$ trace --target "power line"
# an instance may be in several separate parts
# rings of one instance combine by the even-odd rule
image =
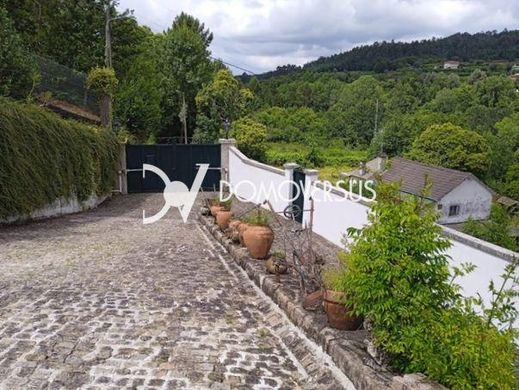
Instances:
[[[230,63],[218,58],[211,56],[210,57],[211,59],[222,62],[224,64],[241,70],[247,73],[249,73],[253,75],[256,75],[256,73],[247,69],[244,68]]]

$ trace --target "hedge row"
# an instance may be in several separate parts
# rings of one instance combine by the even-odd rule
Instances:
[[[0,218],[28,214],[53,202],[59,198],[69,199],[75,197],[84,202],[94,193],[100,195],[109,193],[113,187],[117,167],[118,153],[118,144],[114,135],[110,132],[73,121],[64,120],[55,114],[35,105],[18,103],[1,97],[0,102]]]

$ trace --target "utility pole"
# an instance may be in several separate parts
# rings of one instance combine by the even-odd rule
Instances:
[[[105,66],[112,69],[112,43],[111,24],[112,20],[111,15],[111,0],[107,0],[105,8]]]

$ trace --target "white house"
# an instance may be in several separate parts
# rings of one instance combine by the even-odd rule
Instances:
[[[435,203],[440,215],[438,222],[442,224],[451,224],[464,222],[471,218],[477,220],[484,220],[489,218],[494,192],[471,173],[429,165],[398,157],[393,158],[387,164],[384,157],[378,157],[362,165],[359,169],[343,174],[345,177],[364,179],[374,179],[374,173],[380,173],[381,180],[385,182],[399,182],[401,192],[421,197]],[[428,193],[424,195],[424,187],[428,182],[431,187]]]
[[[460,64],[460,62],[458,61],[445,61],[443,65],[443,69],[448,70],[456,70],[459,68]]]

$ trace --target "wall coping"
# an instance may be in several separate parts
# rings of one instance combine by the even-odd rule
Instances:
[[[446,226],[438,224],[442,229],[443,234],[450,239],[506,261],[511,263],[514,258],[519,258],[519,253],[503,248],[499,246],[455,230]],[[246,156],[236,147],[231,145],[229,149],[234,154],[244,163],[257,168],[266,170],[285,177],[285,171],[251,159]],[[339,189],[332,185],[331,188],[331,193],[344,198],[346,193],[353,194],[345,189]],[[365,198],[361,198],[357,203],[369,207],[375,202]],[[315,181],[311,184],[320,189],[325,190],[325,186],[323,182],[319,181]],[[358,197],[357,193],[352,195]],[[311,175],[315,172],[309,172]],[[227,141],[235,141],[233,140],[224,140]],[[313,171],[315,170],[306,170]]]
[[[242,162],[246,164],[257,168],[266,170],[279,175],[284,176],[285,176],[285,171],[281,169],[273,167],[269,165],[251,159],[244,155],[240,150],[233,146],[232,145],[229,149],[233,154],[239,158]]]
[[[344,198],[346,194],[350,194],[357,198],[359,195],[351,192],[345,189],[340,189],[335,186],[332,185],[331,187],[326,187],[322,181],[316,181],[312,183],[312,184],[318,188],[323,190],[327,190],[329,188],[331,193],[333,193],[333,194]],[[366,198],[362,198],[358,201],[354,203],[358,203],[367,207],[371,207],[371,206],[374,201],[372,201]]]
[[[466,245],[509,262],[513,262],[514,258],[519,259],[519,253],[515,252],[483,240],[477,238],[470,235],[453,229],[443,225],[440,225],[442,229],[445,236],[455,241]]]
[[[514,258],[519,258],[519,253],[507,249],[464,233],[458,231],[443,225],[438,224],[442,229],[444,236],[452,240],[499,258],[508,262],[512,262]],[[344,192],[351,193],[345,189],[342,191],[333,186],[332,185],[331,192],[335,195],[344,197]],[[356,203],[359,203],[370,208],[374,201],[370,201],[367,199],[362,199]],[[318,181],[313,183],[314,186],[324,190],[324,184]],[[359,195],[355,194],[353,195],[357,196]]]

